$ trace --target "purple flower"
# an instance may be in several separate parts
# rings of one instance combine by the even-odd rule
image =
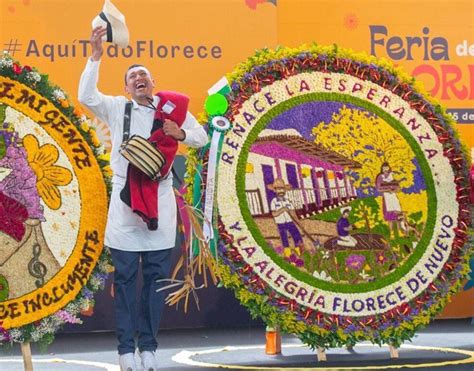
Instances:
[[[295,263],[297,267],[303,267],[304,265],[304,261],[302,259],[298,258]]]
[[[362,267],[366,259],[365,257],[366,256],[353,254],[348,256],[345,261],[347,267],[356,270],[360,270]]]
[[[81,323],[81,320],[75,316],[65,310],[59,310],[55,315],[59,318],[63,320],[64,322],[74,324]]]
[[[288,259],[290,263],[295,263],[295,265],[298,259],[298,258],[294,253],[292,254],[288,257]]]
[[[94,295],[93,292],[86,287],[83,287],[82,292],[83,295],[85,299],[89,299],[87,300],[93,299]]]
[[[0,160],[0,167],[11,169],[11,173],[4,179],[0,183],[0,192],[17,201],[26,207],[29,218],[38,219],[44,221],[43,209],[40,203],[40,199],[36,187],[36,176],[27,161],[26,151],[22,148],[11,145],[7,148],[5,157]]]

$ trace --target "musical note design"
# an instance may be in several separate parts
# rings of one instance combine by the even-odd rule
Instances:
[[[40,244],[36,242],[33,246],[33,257],[28,264],[28,270],[31,276],[32,276],[38,279],[35,282],[37,288],[44,286],[45,277],[47,273],[47,267],[39,259],[41,252],[41,248]]]

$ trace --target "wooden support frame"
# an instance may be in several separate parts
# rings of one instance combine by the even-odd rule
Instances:
[[[317,347],[317,358],[319,362],[322,362],[327,361],[326,351],[325,348],[319,347]]]
[[[33,371],[33,367],[31,351],[30,342],[25,342],[27,343],[21,343],[21,350],[23,358],[24,370],[25,371]]]

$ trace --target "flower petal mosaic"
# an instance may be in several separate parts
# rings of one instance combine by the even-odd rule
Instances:
[[[109,268],[107,256],[103,252],[103,235],[106,221],[108,189],[107,161],[100,145],[94,140],[95,134],[90,128],[84,129],[83,123],[86,119],[80,109],[71,107],[64,92],[49,81],[48,76],[41,74],[33,68],[19,64],[6,53],[0,60],[0,217],[1,221],[0,236],[0,343],[31,341],[49,343],[58,329],[65,323],[79,323],[78,313],[94,305],[93,293],[103,285]]]
[[[411,338],[440,311],[460,286],[468,270],[469,247],[465,244],[470,220],[468,193],[468,157],[453,128],[454,122],[441,106],[431,98],[415,80],[386,61],[333,46],[327,47],[312,45],[293,49],[261,50],[227,76],[232,91],[227,97],[229,107],[223,115],[233,124],[220,145],[216,199],[217,232],[221,275],[225,286],[233,289],[241,303],[270,326],[295,334],[312,347],[330,347],[355,344],[365,340],[397,346]],[[194,184],[193,201],[197,207],[202,195],[208,151],[191,152],[188,181]],[[213,120],[203,115],[204,123]]]

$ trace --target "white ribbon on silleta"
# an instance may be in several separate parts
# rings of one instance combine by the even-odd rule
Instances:
[[[225,132],[229,129],[231,125],[228,119],[222,116],[216,116],[211,119],[210,126],[212,127],[213,131],[209,153],[208,167],[207,169],[206,192],[204,204],[204,220],[203,231],[206,242],[208,242],[214,238],[213,220],[214,198],[216,183],[218,156],[219,149],[221,141]],[[226,78],[222,77],[213,87],[207,91],[209,95],[219,93],[224,95],[230,91],[230,87]]]

